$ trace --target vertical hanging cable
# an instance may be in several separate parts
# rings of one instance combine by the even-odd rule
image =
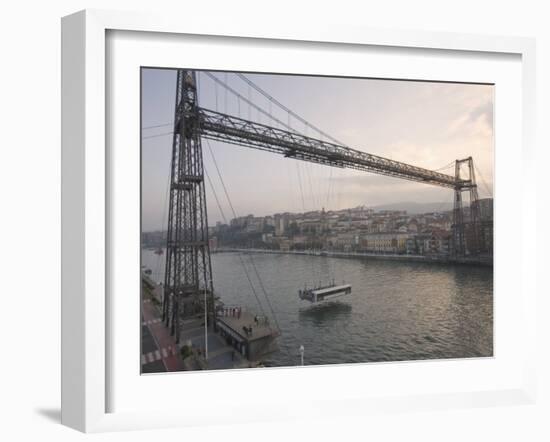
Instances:
[[[255,298],[262,315],[265,315],[265,311],[256,291],[245,263],[242,257],[241,252],[237,252],[239,259],[248,282],[252,292]],[[228,225],[228,220],[222,207],[218,197],[217,193],[210,177],[206,169],[205,168],[205,173],[215,199],[217,205],[223,220]]]
[[[215,108],[218,113],[218,86],[217,82],[214,82],[215,94]]]
[[[301,178],[299,162],[297,160],[296,165],[297,173],[300,191],[302,204],[302,208],[305,213],[306,211],[306,209],[304,195]]]
[[[303,123],[311,129],[324,136],[331,141],[341,145],[346,146],[346,145],[315,126],[297,114],[274,98],[269,94],[258,86],[253,82],[248,77],[241,73],[235,73],[239,77],[251,87],[261,94],[276,105],[299,121]]]
[[[225,88],[224,93],[224,113],[228,114],[227,113],[227,96],[228,90],[229,89]],[[227,72],[224,72],[224,81],[226,85],[227,83]]]
[[[235,218],[239,218],[238,217],[231,200],[221,173],[219,168],[214,154],[209,141],[207,140],[207,144],[215,167],[227,200],[232,213]],[[270,300],[254,261],[250,254],[250,261],[254,270],[259,283],[271,313],[271,314],[275,321],[278,330],[280,331],[280,327],[278,321],[277,316],[273,308]]]
[[[248,111],[248,120],[252,119],[251,118],[251,104],[250,106],[251,100],[251,88],[249,84],[247,89],[248,95],[248,104],[249,102]]]

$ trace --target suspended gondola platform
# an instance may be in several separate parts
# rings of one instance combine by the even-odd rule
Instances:
[[[320,303],[351,294],[352,290],[351,284],[347,284],[337,285],[332,284],[327,286],[310,289],[299,290],[298,294],[300,299],[311,302],[312,304],[316,304]]]

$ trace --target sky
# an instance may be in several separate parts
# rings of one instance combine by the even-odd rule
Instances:
[[[392,80],[297,76],[273,74],[245,74],[248,78],[274,98],[310,123],[349,147],[377,155],[448,174],[454,174],[454,160],[473,156],[480,198],[492,196],[493,180],[493,120],[494,86],[488,85]],[[207,209],[209,225],[230,220],[233,216],[212,158],[213,153],[236,214],[262,216],[284,212],[301,212],[320,209],[335,210],[364,205],[370,207],[408,202],[421,203],[452,203],[452,190],[365,172],[329,167],[290,159],[271,153],[219,142],[202,140],[204,164],[214,189],[206,182]],[[174,118],[176,71],[167,69],[142,69],[142,226],[144,231],[164,229],[167,222],[169,169],[172,145],[171,124]],[[199,106],[266,124],[279,125],[215,82],[204,72],[199,72]],[[292,126],[294,130],[316,138],[327,139],[277,107],[233,73],[211,72],[219,79],[274,117]],[[218,195],[221,211],[213,196],[213,190]]]

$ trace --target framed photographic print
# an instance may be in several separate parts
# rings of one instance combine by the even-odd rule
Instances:
[[[531,232],[517,227],[518,241],[506,241],[504,233],[513,226],[533,215],[534,204],[512,212],[527,196],[508,177],[517,172],[517,157],[528,163],[532,141],[533,42],[529,39],[345,29],[231,27],[211,27],[200,20],[184,28],[170,18],[87,10],[63,19],[63,423],[84,431],[156,427],[295,417],[365,414],[373,410],[412,410],[422,407],[457,407],[531,401],[534,380],[529,336],[534,332],[535,291],[527,267],[518,274],[517,258],[525,255]],[[236,418],[222,412],[227,408],[246,411]],[[189,400],[182,404],[173,391],[184,391]],[[217,407],[208,406],[213,394]]]
[[[453,358],[489,357],[493,355],[493,124],[494,84],[455,83],[318,76],[188,70],[142,67],[141,75],[142,338],[141,345],[142,372],[154,372]],[[432,169],[393,160],[389,157],[435,165]],[[347,146],[358,146],[367,141],[377,155]],[[300,115],[314,115],[321,129]]]

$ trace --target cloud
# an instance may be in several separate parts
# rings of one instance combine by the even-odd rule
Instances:
[[[475,94],[470,93],[462,98],[457,105],[457,111],[458,115],[449,123],[447,132],[450,137],[472,137],[479,136],[488,138],[492,137],[493,131],[493,120],[494,104],[492,88],[488,88]]]

